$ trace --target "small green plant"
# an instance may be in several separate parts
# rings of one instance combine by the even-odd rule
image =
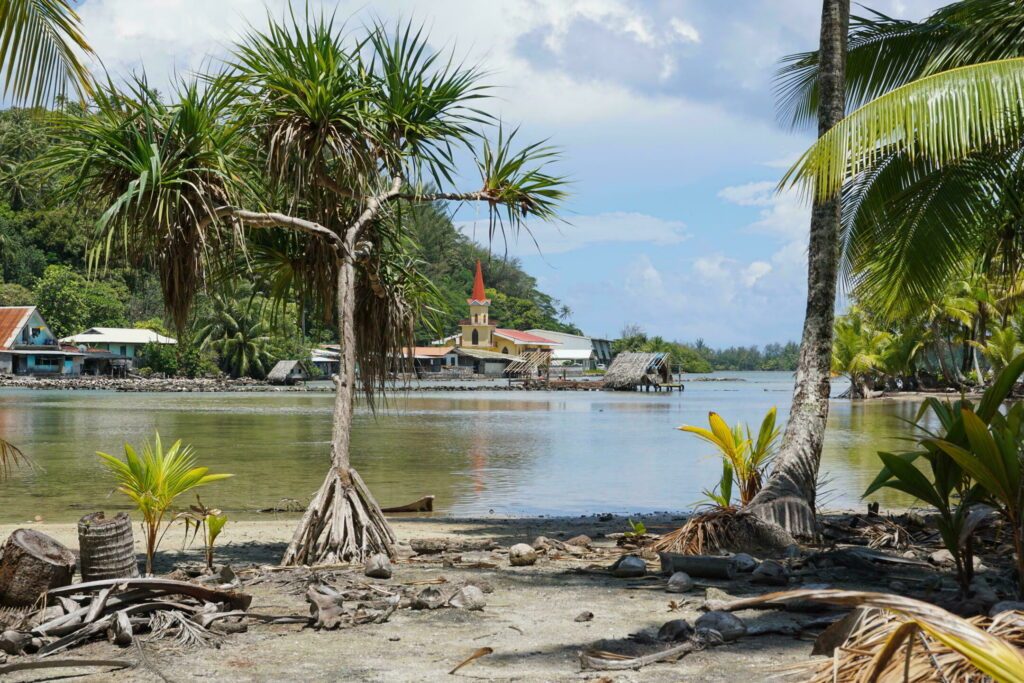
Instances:
[[[954,558],[958,582],[963,592],[968,591],[973,572],[973,549],[971,539],[974,529],[986,517],[991,505],[1003,516],[1011,530],[1018,560],[1018,572],[1024,569],[1020,552],[1024,546],[1021,531],[1024,507],[1021,490],[1021,455],[1024,450],[1024,404],[1014,404],[1004,415],[999,408],[1024,370],[1024,355],[1019,355],[1004,368],[985,392],[977,406],[965,399],[950,403],[931,398],[925,401],[916,418],[917,426],[925,435],[917,440],[918,450],[900,453],[879,452],[884,468],[863,495],[867,496],[884,487],[904,492],[936,508],[938,515],[937,528],[944,545]],[[937,432],[927,430],[923,418],[930,411],[939,424]],[[927,464],[927,470],[917,467],[920,460]]]
[[[623,536],[627,538],[637,538],[645,536],[647,533],[647,528],[641,521],[635,522],[630,518],[627,520],[631,530],[623,533]]]
[[[136,505],[141,515],[146,542],[146,574],[152,575],[154,554],[166,530],[165,520],[175,499],[179,496],[197,487],[230,477],[230,474],[208,474],[208,467],[197,467],[193,449],[179,440],[165,450],[157,432],[152,443],[145,443],[141,457],[130,444],[124,444],[125,459],[101,452],[97,453],[103,460],[118,482],[118,490],[128,496]]]
[[[183,519],[186,526],[185,541],[186,545],[191,543],[197,535],[201,533],[204,541],[205,561],[208,570],[213,571],[214,546],[216,539],[229,519],[220,509],[207,507],[196,494],[196,504],[190,506],[188,511],[180,513],[177,517]]]
[[[738,424],[731,428],[720,415],[714,412],[709,413],[709,429],[687,425],[678,428],[682,431],[693,434],[715,446],[723,460],[723,473],[717,490],[703,491],[714,506],[725,509],[732,507],[733,484],[738,488],[741,506],[747,505],[761,489],[766,469],[775,453],[780,432],[776,425],[777,410],[773,407],[766,414],[755,439],[749,425]]]

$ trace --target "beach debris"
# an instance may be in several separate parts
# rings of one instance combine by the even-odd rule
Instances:
[[[79,568],[83,582],[111,578],[134,578],[139,576],[138,560],[135,551],[134,541],[130,517],[126,512],[119,512],[112,518],[106,518],[104,512],[100,511],[83,516],[78,523],[78,537],[80,553]]]
[[[758,561],[750,555],[746,553],[737,553],[732,556],[732,558],[735,564],[736,571],[740,573],[750,573],[759,565]]]
[[[538,552],[545,552],[554,546],[556,544],[552,540],[545,536],[537,536],[531,544],[531,547]]]
[[[929,555],[929,561],[934,565],[941,567],[951,567],[956,563],[951,552],[947,549],[941,549],[934,552]]]
[[[449,606],[459,609],[464,609],[470,611],[475,611],[482,610],[486,605],[486,601],[483,591],[478,587],[471,584],[467,584],[456,591],[448,601]]]
[[[470,656],[463,660],[447,673],[451,675],[455,674],[457,671],[480,658],[493,653],[493,649],[490,647],[481,647],[474,651]]]
[[[843,645],[860,627],[868,610],[864,608],[856,608],[826,628],[815,640],[811,655],[823,655],[831,657],[837,648]]]
[[[564,543],[570,546],[575,546],[584,548],[588,548],[592,546],[592,539],[588,536],[584,534],[581,534],[568,539]]]
[[[694,628],[686,619],[673,619],[663,624],[660,628],[657,635],[658,640],[664,642],[677,642],[688,639],[694,634]]]
[[[392,578],[392,566],[389,557],[383,553],[378,553],[367,558],[364,564],[364,575],[371,578],[388,579]]]
[[[310,586],[306,593],[306,599],[310,606],[310,614],[313,621],[313,627],[317,629],[334,629],[370,623],[385,623],[400,605],[401,595],[396,593],[381,599],[366,601],[347,601],[345,594],[325,584]]]
[[[623,555],[610,567],[613,576],[620,578],[632,578],[645,576],[647,572],[646,562],[638,556],[634,555]]]
[[[732,641],[746,634],[747,628],[741,619],[730,612],[712,611],[699,616],[694,625],[698,631],[715,631],[724,642]]]
[[[11,664],[3,665],[4,660],[0,659],[0,676],[21,671],[60,668],[100,667],[114,669],[133,668],[137,663],[129,660],[107,659],[64,659],[60,660],[52,659],[16,662]]]
[[[76,564],[75,555],[67,548],[46,534],[32,529],[17,529],[8,538],[0,552],[0,605],[13,606],[29,606],[34,604],[48,589],[69,584],[72,580]]]
[[[385,507],[380,510],[384,513],[401,513],[424,512],[429,512],[433,511],[433,504],[435,497],[434,495],[428,495],[420,498],[415,501],[402,505],[391,507]]]
[[[758,565],[756,569],[752,572],[750,579],[750,583],[775,586],[786,586],[789,582],[789,573],[785,566],[774,560],[765,560]]]
[[[30,643],[32,636],[28,633],[12,630],[7,630],[0,634],[0,651],[10,655],[16,655],[21,654]]]
[[[730,557],[699,555],[689,555],[667,552],[661,552],[659,554],[662,572],[671,574],[680,571],[685,572],[692,577],[705,578],[725,579],[730,580],[734,579],[738,571],[738,565],[735,556]]]
[[[520,543],[512,546],[509,550],[509,561],[512,566],[529,566],[535,564],[537,557],[537,552],[529,545],[524,543]]]
[[[997,615],[1004,612],[1024,612],[1024,602],[1020,601],[1012,601],[1008,600],[995,603],[989,610],[989,616],[994,618]]]
[[[574,619],[575,622],[580,622],[580,623],[592,621],[594,617],[593,612],[587,611],[583,611],[578,614]]]
[[[439,589],[432,586],[427,586],[419,592],[411,602],[411,608],[415,610],[431,610],[436,609],[442,606],[446,603],[446,595]]]
[[[692,652],[699,651],[724,642],[716,631],[705,631],[697,630],[689,639],[680,644],[655,653],[636,657],[627,656],[612,652],[595,650],[585,650],[579,654],[582,670],[618,670],[637,669],[652,664],[665,661],[674,661]]]
[[[455,552],[462,551],[481,551],[497,549],[501,546],[492,539],[461,539],[438,537],[432,538],[415,538],[410,540],[409,545],[414,552],[419,555],[433,555],[451,551]]]
[[[673,573],[669,579],[666,586],[666,591],[670,593],[684,593],[693,588],[694,582],[688,574],[681,571]]]

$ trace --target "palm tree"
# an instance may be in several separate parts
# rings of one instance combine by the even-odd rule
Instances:
[[[79,17],[71,0],[0,0],[0,71],[3,75],[3,95],[12,97],[15,103],[41,107],[70,92],[82,98],[91,91],[91,76],[76,53],[93,54],[81,31]]]
[[[553,219],[566,182],[544,170],[558,154],[538,143],[514,150],[514,138],[479,111],[485,92],[478,70],[460,66],[431,50],[423,33],[406,24],[395,31],[372,25],[362,40],[352,41],[329,17],[308,17],[301,21],[292,16],[284,21],[270,20],[268,29],[248,33],[235,48],[227,75],[209,77],[206,87],[183,84],[173,105],[164,104],[142,83],[125,93],[104,86],[93,114],[71,118],[61,129],[65,140],[51,167],[75,172],[73,190],[108,206],[100,225],[102,242],[124,249],[139,263],[154,263],[175,322],[183,327],[197,288],[212,272],[238,262],[235,248],[254,230],[277,229],[291,234],[289,273],[276,291],[298,293],[297,301],[312,301],[337,327],[342,356],[336,383],[330,469],[297,528],[282,561],[291,564],[359,560],[378,552],[393,554],[394,536],[376,502],[350,462],[351,421],[357,386],[369,400],[386,387],[396,359],[406,355],[428,287],[410,259],[403,213],[410,205],[434,202],[482,202],[489,208],[492,231],[524,228],[528,218]],[[456,149],[468,149],[475,159],[481,186],[466,193],[454,189]],[[495,142],[479,133],[480,129],[496,130]],[[441,190],[423,190],[426,181]]]
[[[246,376],[261,379],[267,376],[272,366],[272,359],[269,351],[270,327],[259,304],[251,298],[239,301],[234,292],[214,294],[211,298],[212,309],[204,323],[196,333],[194,341],[202,347],[212,349],[217,355],[220,368],[235,378]]]
[[[893,338],[887,331],[874,329],[865,319],[861,311],[854,309],[836,320],[833,344],[832,365],[832,374],[846,376],[850,382],[849,395],[851,399],[868,397],[869,384],[874,375],[883,373],[886,369],[886,354]]]
[[[818,193],[812,211],[808,251],[808,292],[800,355],[789,419],[770,478],[747,509],[759,519],[780,527],[791,534],[808,537],[816,532],[815,503],[817,474],[828,413],[834,313],[838,266],[838,243],[842,200],[834,193]],[[845,69],[850,6],[849,0],[823,0],[817,81],[820,94],[817,107],[818,135],[825,136],[842,120],[845,109]]]
[[[1017,330],[1012,327],[996,328],[992,329],[985,344],[976,344],[992,367],[993,372],[997,373],[1008,365],[1011,360],[1024,352],[1024,344],[1022,344]]]
[[[920,311],[918,306],[949,281],[963,277],[964,269],[979,268],[995,279],[1016,280],[1021,270],[1021,234],[1016,228],[1024,218],[1020,142],[1002,148],[978,147],[956,162],[886,144],[876,147],[874,160],[849,179],[844,188],[843,266],[861,304],[890,319]],[[847,64],[848,104],[853,110],[918,79],[985,62],[1024,56],[1024,4],[1006,0],[968,0],[947,5],[920,22],[898,20],[867,10],[868,16],[852,18]],[[817,54],[813,52],[789,56],[781,74],[782,112],[797,124],[806,120],[816,101]]]

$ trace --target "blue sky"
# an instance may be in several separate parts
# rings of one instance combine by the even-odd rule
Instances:
[[[615,336],[625,323],[639,324],[650,333],[685,341],[700,337],[713,346],[760,344],[799,338],[804,306],[808,209],[793,194],[775,194],[775,185],[787,166],[812,141],[808,131],[793,132],[776,122],[771,79],[780,56],[816,46],[820,5],[818,0],[651,0],[644,2],[625,0],[425,0],[421,2],[333,2],[341,16],[420,19],[429,26],[433,45],[486,65],[499,98],[491,109],[509,124],[520,124],[524,139],[548,138],[565,153],[559,169],[575,181],[562,226],[533,225],[541,255],[528,238],[506,245],[545,290],[572,307],[575,322],[593,336]],[[218,57],[247,24],[263,25],[268,7],[276,15],[284,5],[279,0],[86,0],[80,7],[85,31],[109,71],[124,74],[143,65],[156,84]],[[944,3],[933,0],[876,0],[866,4],[892,16],[918,19]],[[456,217],[466,233],[474,234],[475,211],[464,209]],[[499,257],[506,249],[500,242],[493,247]]]

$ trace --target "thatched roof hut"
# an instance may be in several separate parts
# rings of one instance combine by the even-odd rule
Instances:
[[[617,355],[611,366],[604,376],[603,388],[617,390],[635,390],[639,387],[658,387],[671,382],[671,372],[669,367],[667,354],[661,353],[624,352]]]
[[[272,384],[293,384],[298,381],[306,379],[305,374],[299,361],[295,360],[282,360],[275,364],[275,365],[267,376],[267,381]]]

